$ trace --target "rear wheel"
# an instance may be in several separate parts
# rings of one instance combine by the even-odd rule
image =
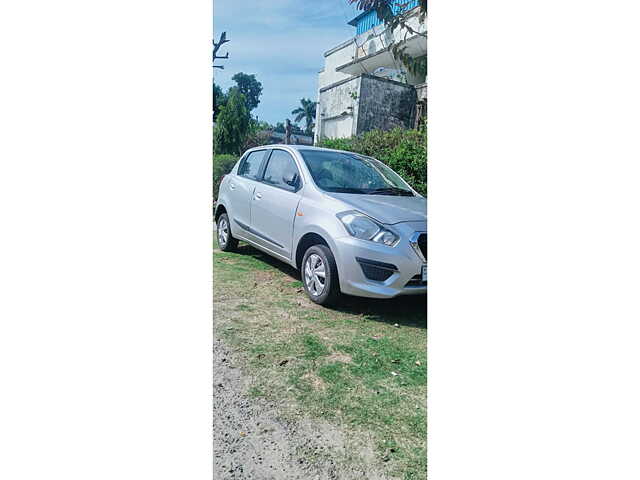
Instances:
[[[335,304],[340,296],[340,292],[338,274],[334,256],[329,248],[324,245],[314,245],[307,250],[303,258],[301,274],[305,291],[311,300],[315,303],[322,305],[328,305]]]
[[[238,245],[238,240],[233,237],[231,233],[230,225],[228,216],[226,213],[222,213],[218,219],[217,224],[217,233],[218,243],[221,250],[226,252],[231,251],[235,251]]]

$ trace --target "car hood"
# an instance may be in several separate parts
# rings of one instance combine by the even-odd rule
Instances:
[[[426,198],[417,196],[412,197],[404,196],[380,195],[371,195],[336,193],[326,193],[331,197],[339,200],[350,207],[363,213],[371,217],[384,224],[394,224],[402,222],[426,222],[427,214],[427,203]]]

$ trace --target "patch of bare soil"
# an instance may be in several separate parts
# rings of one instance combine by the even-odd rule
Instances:
[[[214,438],[214,478],[234,480],[304,480],[349,480],[362,479],[381,480],[385,478],[375,469],[375,457],[370,446],[365,443],[358,446],[362,457],[354,461],[345,461],[345,453],[348,443],[354,440],[330,423],[302,419],[297,421],[282,420],[279,416],[279,405],[248,396],[249,379],[242,373],[234,353],[218,338],[214,338],[214,420],[213,424]]]
[[[257,287],[263,288],[272,284],[276,278],[276,276],[273,271],[268,270],[266,271],[256,271],[254,274],[254,279],[253,288],[259,288]]]
[[[352,359],[350,355],[338,352],[337,352],[330,355],[326,358],[326,362],[329,363],[336,362],[347,363],[351,363]]]

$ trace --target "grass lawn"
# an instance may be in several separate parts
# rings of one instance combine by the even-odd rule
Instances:
[[[341,462],[355,461],[356,450],[366,444],[375,460],[381,464],[393,479],[426,479],[426,300],[422,297],[403,297],[386,301],[348,297],[339,308],[328,309],[315,305],[307,299],[296,270],[242,243],[239,253],[224,253],[214,247],[214,321],[217,334],[240,353],[252,379],[251,394],[279,403],[284,418],[302,417],[325,420],[341,426],[354,440],[351,451],[344,452]],[[310,457],[314,452],[302,452]]]

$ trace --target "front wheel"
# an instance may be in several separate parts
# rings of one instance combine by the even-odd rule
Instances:
[[[301,274],[305,291],[311,300],[315,303],[326,306],[336,303],[340,296],[340,291],[338,275],[335,259],[330,249],[324,245],[314,245],[307,250],[303,258]]]
[[[217,224],[217,231],[218,243],[221,250],[227,252],[236,250],[238,244],[238,240],[233,237],[231,233],[230,225],[228,216],[226,213],[222,213],[218,219]]]

